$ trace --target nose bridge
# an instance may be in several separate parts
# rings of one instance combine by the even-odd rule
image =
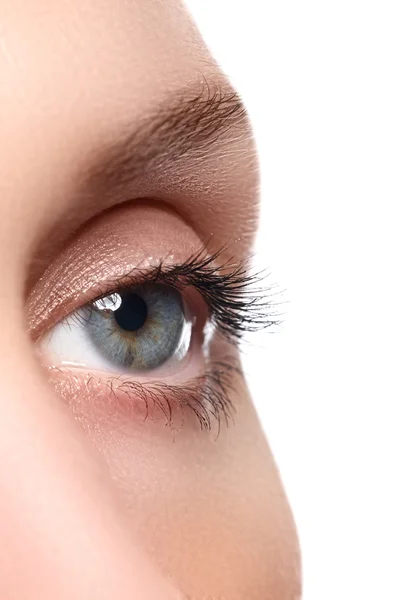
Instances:
[[[125,535],[124,509],[116,495],[111,481],[101,462],[74,420],[48,387],[22,336],[16,330],[14,321],[15,343],[0,350],[0,540],[0,597],[5,598],[129,598],[136,597],[154,599],[174,597],[170,588],[132,540]],[[11,318],[3,328],[7,341],[14,325]]]

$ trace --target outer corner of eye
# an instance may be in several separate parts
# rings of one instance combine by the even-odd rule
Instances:
[[[46,360],[54,365],[84,368],[91,371],[102,371],[108,373],[140,373],[150,375],[168,364],[172,369],[177,368],[188,356],[191,347],[193,328],[192,318],[179,291],[171,287],[159,284],[143,284],[111,293],[75,311],[58,323],[43,336],[39,343],[40,349]]]

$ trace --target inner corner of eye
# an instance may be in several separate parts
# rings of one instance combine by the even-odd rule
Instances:
[[[187,305],[180,292],[172,287],[159,284],[144,284],[114,291],[73,312],[54,326],[41,341],[41,349],[47,360],[53,365],[83,368],[92,371],[125,373],[130,372],[149,376],[153,373],[172,374],[184,366],[189,360],[193,344],[195,315]]]

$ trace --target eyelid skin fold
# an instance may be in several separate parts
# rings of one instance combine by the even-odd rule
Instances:
[[[128,204],[114,209],[88,224],[51,264],[30,292],[27,302],[27,314],[29,331],[34,339],[39,337],[43,331],[80,306],[106,293],[105,286],[112,282],[120,282],[128,274],[138,270],[144,272],[158,266],[161,259],[166,264],[176,264],[184,261],[204,245],[191,227],[176,214],[164,207],[160,208],[153,205],[141,205]]]
[[[28,299],[27,308],[29,329],[33,338],[38,339],[43,331],[87,302],[91,302],[122,287],[127,287],[144,282],[157,282],[181,289],[188,285],[196,287],[215,314],[216,323],[229,339],[238,340],[245,331],[252,331],[277,324],[279,314],[272,308],[277,304],[269,299],[274,293],[271,285],[267,290],[254,287],[260,278],[248,275],[246,263],[233,263],[228,250],[229,245],[210,254],[205,251],[204,244],[189,225],[174,213],[149,206],[119,208],[87,227],[84,231],[50,266],[34,288]],[[253,285],[251,294],[248,288]]]

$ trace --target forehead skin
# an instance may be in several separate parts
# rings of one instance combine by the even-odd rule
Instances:
[[[258,182],[254,149],[247,124],[241,125],[228,144],[222,141],[194,158],[185,157],[173,167],[163,164],[149,174],[144,174],[113,197],[103,191],[82,193],[82,182],[99,155],[132,129],[148,121],[150,115],[170,99],[207,85],[229,87],[180,2],[155,0],[0,0],[0,273],[2,281],[0,308],[8,321],[3,334],[5,342],[20,337],[22,345],[24,287],[31,278],[34,286],[36,264],[39,273],[60,251],[59,247],[84,220],[116,203],[146,197],[166,202],[194,228],[199,237],[217,246],[233,239],[235,256],[240,260],[248,249],[256,227]],[[94,440],[108,466],[113,484],[122,496],[129,515],[129,531],[165,575],[194,600],[294,600],[299,597],[299,564],[297,542],[291,515],[278,474],[244,385],[232,400],[237,407],[235,426],[222,431],[217,441],[204,434],[183,436],[173,444],[169,433],[128,423],[120,437],[108,429],[94,436],[95,425],[87,414],[80,415],[88,436]],[[18,380],[21,369],[29,379],[29,366],[19,366],[17,354],[10,363]],[[5,363],[4,354],[0,355],[0,376]]]

